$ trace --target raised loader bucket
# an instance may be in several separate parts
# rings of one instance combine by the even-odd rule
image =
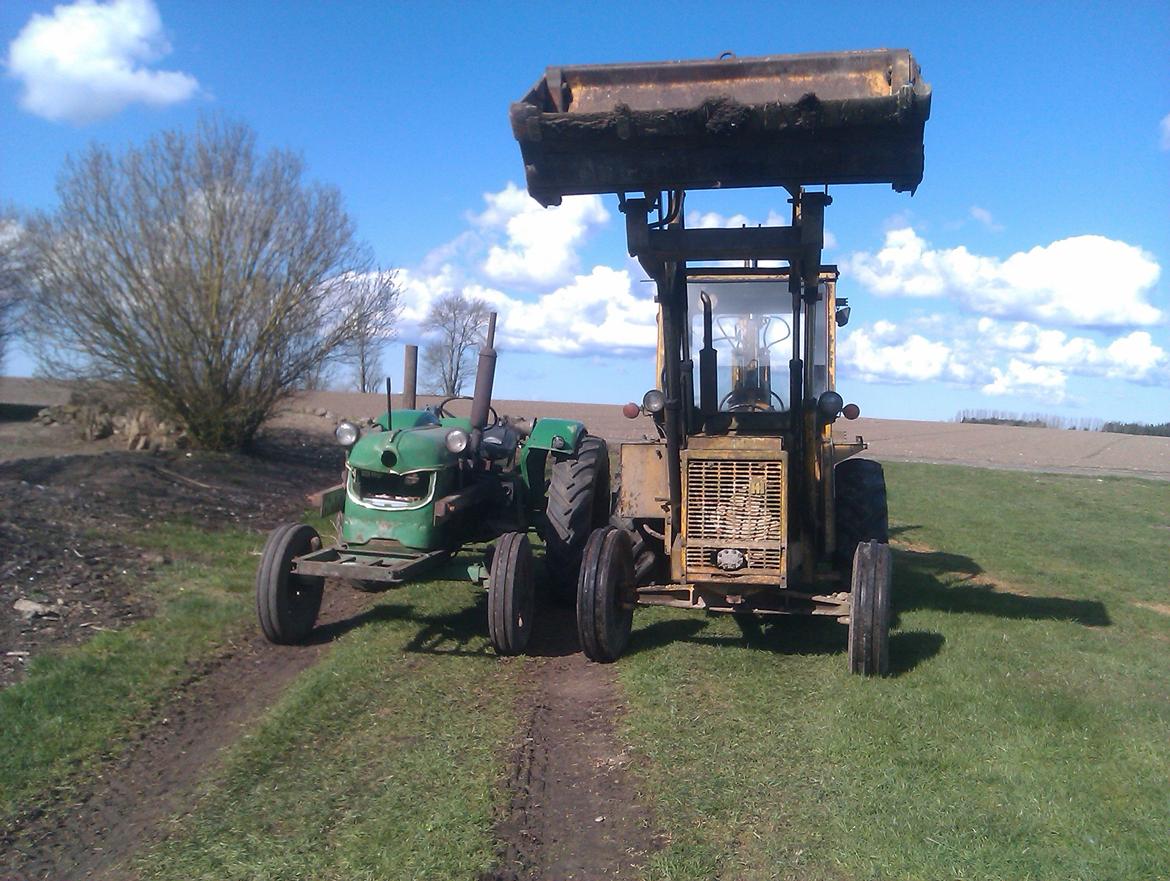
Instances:
[[[564,195],[742,187],[799,186],[845,183],[890,183],[896,191],[914,191],[923,174],[923,130],[930,111],[931,92],[909,50],[876,50],[695,61],[552,67],[510,111],[512,128],[524,157],[529,194],[546,206],[560,203]]]

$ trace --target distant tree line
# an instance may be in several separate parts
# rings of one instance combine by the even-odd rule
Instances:
[[[1047,414],[1020,414],[1002,411],[964,409],[956,415],[955,421],[963,423],[1032,427],[1156,436],[1170,436],[1170,423],[1152,424],[1110,421],[1106,421],[1093,417],[1072,418]]]
[[[1140,435],[1148,435],[1170,437],[1170,422],[1158,424],[1153,424],[1118,422],[1105,422],[1102,430],[1106,432]]]
[[[1101,431],[1105,422],[1099,418],[1089,417],[1072,418],[1041,413],[1021,414],[997,410],[975,409],[963,409],[957,414],[955,422],[967,423],[1062,429],[1066,430]]]

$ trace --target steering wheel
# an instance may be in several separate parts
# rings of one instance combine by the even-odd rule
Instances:
[[[758,401],[746,401],[729,406],[727,412],[746,412],[770,410],[773,409],[769,405]],[[770,397],[776,400],[779,405],[779,411],[785,410],[784,402],[775,391],[770,391]],[[735,393],[734,389],[725,395],[720,402],[719,407],[722,410]]]
[[[445,398],[435,407],[435,412],[438,417],[455,418],[455,415],[446,409],[446,406],[453,401],[458,400],[473,400],[472,396],[466,396],[458,395]],[[494,407],[489,404],[488,409],[490,420],[486,427],[489,428],[496,426],[499,422],[499,417]]]

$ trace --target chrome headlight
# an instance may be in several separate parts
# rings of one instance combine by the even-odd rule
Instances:
[[[650,413],[659,413],[665,408],[665,397],[663,392],[658,389],[651,389],[645,393],[642,404],[643,408]]]
[[[358,426],[351,422],[347,421],[342,421],[337,426],[335,430],[335,436],[339,444],[345,447],[350,447],[354,445],[360,436],[360,430]]]
[[[454,454],[460,454],[466,450],[469,442],[469,437],[467,433],[461,429],[455,428],[449,431],[445,437],[445,444],[448,451]]]

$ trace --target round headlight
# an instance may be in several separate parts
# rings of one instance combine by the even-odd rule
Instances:
[[[467,448],[469,441],[469,437],[466,432],[457,428],[449,430],[445,437],[445,445],[449,452],[456,454],[464,452]]]
[[[823,418],[828,419],[835,419],[844,405],[844,401],[840,394],[831,390],[822,393],[819,397],[817,403],[817,408]]]
[[[651,389],[644,394],[642,405],[645,410],[650,413],[657,413],[662,411],[665,406],[665,397],[663,392],[658,389]]]
[[[342,421],[337,426],[335,430],[335,436],[337,440],[342,446],[349,447],[355,444],[360,435],[360,429],[354,423],[347,421]]]

